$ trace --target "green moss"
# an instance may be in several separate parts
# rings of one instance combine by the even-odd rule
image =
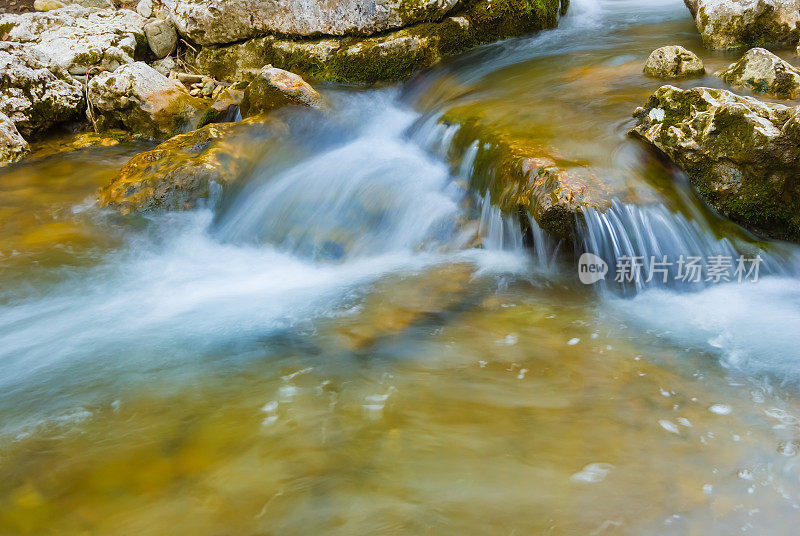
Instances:
[[[400,0],[398,8],[398,13],[403,23],[403,26],[408,26],[420,22],[431,22],[440,20],[445,16],[445,11],[439,7],[436,3],[420,2],[420,0]]]
[[[739,187],[733,191],[726,191],[713,186],[718,177],[710,163],[688,171],[691,181],[703,197],[719,212],[734,221],[762,235],[775,238],[800,242],[800,198],[797,190],[800,184],[795,184],[795,193],[790,196],[776,195],[775,186],[769,174],[755,173],[747,173]]]

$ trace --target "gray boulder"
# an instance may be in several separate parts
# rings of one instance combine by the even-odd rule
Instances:
[[[341,35],[369,35],[409,25],[419,21],[439,20],[463,0],[208,0],[163,0],[180,33],[203,45],[228,43],[268,33],[294,36]]]
[[[145,19],[135,12],[123,9],[119,11],[83,8],[74,4],[66,7],[46,12],[35,12],[20,14],[9,14],[0,16],[0,26],[7,35],[6,40],[24,43],[29,52],[51,65],[65,69],[74,75],[85,75],[90,69],[113,70],[122,65],[133,62],[136,57],[145,52],[146,42],[144,31]]]
[[[90,105],[88,112],[99,130],[107,130],[113,128],[122,128],[134,133],[153,138],[167,138],[194,128],[202,114],[208,106],[203,100],[190,96],[187,90],[180,82],[168,78],[143,62],[135,62],[121,67],[114,72],[105,72],[93,78],[88,84],[88,94]]]
[[[659,48],[653,51],[646,61],[644,72],[649,76],[660,78],[672,78],[696,76],[701,76],[706,72],[702,60],[692,52],[680,46],[673,45]]]
[[[764,93],[778,98],[793,99],[800,96],[800,71],[774,54],[762,48],[755,48],[748,51],[743,58],[733,64],[726,70],[718,74],[725,82],[735,87],[746,87],[758,93]]]
[[[160,59],[171,54],[177,48],[177,34],[172,22],[168,20],[163,20],[157,19],[145,25],[144,29],[150,49],[156,57]]]
[[[63,69],[56,66],[49,66],[31,53],[20,43],[0,42],[0,110],[13,121],[20,133],[27,137],[44,131],[56,123],[71,120],[78,117],[83,108],[84,98],[82,84],[74,79]]]
[[[800,0],[683,0],[691,12],[706,46],[713,49],[722,49],[770,45],[797,45],[800,20]]]
[[[31,151],[25,139],[20,135],[14,123],[4,113],[0,112],[0,167],[16,161],[22,158]]]

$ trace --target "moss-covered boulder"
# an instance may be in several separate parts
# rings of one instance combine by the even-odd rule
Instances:
[[[272,36],[260,37],[229,45],[203,47],[193,59],[193,63],[201,71],[221,80],[234,81],[251,79],[267,64],[294,72],[311,81],[363,82],[396,81],[407,79],[416,71],[439,62],[445,56],[457,53],[479,44],[557,26],[562,3],[556,0],[471,0],[451,11],[452,15],[433,22],[423,22],[372,37],[325,37],[298,40]]]
[[[691,12],[705,45],[710,48],[717,49],[775,45],[796,45],[800,37],[800,0],[684,0]]]
[[[800,96],[800,71],[774,54],[762,48],[755,48],[750,50],[737,62],[733,64],[726,70],[718,74],[725,82],[735,87],[746,87],[758,93],[762,93],[779,98],[788,99],[794,99]]]
[[[0,15],[0,34],[5,34],[4,40],[25,43],[30,52],[50,65],[65,69],[74,75],[83,75],[94,69],[111,70],[140,58],[146,53],[147,43],[144,31],[146,19],[131,10],[91,9],[71,5],[54,11]]]
[[[152,138],[167,138],[192,129],[197,125],[203,113],[209,107],[207,102],[191,96],[182,84],[166,77],[141,61],[122,66],[114,72],[105,72],[93,78],[88,85],[88,98],[90,106],[87,112],[96,127],[101,131],[113,128],[120,128]]]
[[[637,123],[631,134],[653,145],[686,171],[698,192],[722,214],[764,236],[800,241],[800,117],[798,108],[765,103],[751,97],[739,96],[725,90],[702,88],[684,90],[671,86],[664,86],[651,96],[645,106],[636,110]]]
[[[0,112],[0,167],[21,159],[30,152],[29,146],[25,139],[20,135],[14,123],[4,113]]]
[[[180,32],[201,45],[229,43],[267,34],[303,37],[326,35],[338,36],[351,35],[372,35],[423,21],[439,20],[465,0],[319,0],[313,1],[297,0],[165,0],[164,3]]]
[[[659,47],[651,53],[646,62],[644,69],[644,73],[649,76],[657,78],[674,78],[698,76],[705,74],[705,68],[703,62],[697,55],[683,47],[675,45]]]
[[[245,88],[240,106],[243,117],[248,117],[268,112],[287,105],[298,105],[321,109],[323,105],[323,99],[319,93],[299,76],[290,72],[267,65]]]
[[[448,110],[440,119],[444,125],[458,125],[449,150],[449,160],[458,168],[462,168],[471,148],[478,147],[471,166],[470,189],[484,195],[506,215],[519,215],[523,231],[528,227],[527,215],[531,216],[544,231],[557,240],[572,241],[577,222],[585,208],[590,207],[603,210],[610,206],[611,196],[606,187],[590,169],[560,164],[540,146],[532,145],[525,140],[513,137],[488,123],[481,114],[468,106]]]
[[[83,108],[84,98],[82,85],[74,79],[63,69],[57,66],[49,66],[27,50],[26,46],[18,43],[0,42],[0,109],[15,124],[17,129],[23,136],[30,137],[41,133],[57,123],[77,119]]]
[[[113,208],[124,214],[143,211],[164,210],[187,210],[204,203],[213,202],[215,196],[244,175],[259,159],[269,142],[284,131],[285,126],[276,120],[261,118],[252,118],[238,123],[223,123],[211,124],[197,130],[171,138],[154,149],[134,156],[113,180],[98,192],[99,205]]]

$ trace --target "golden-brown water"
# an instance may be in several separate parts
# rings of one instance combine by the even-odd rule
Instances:
[[[417,534],[590,535],[794,534],[800,510],[800,408],[796,381],[800,291],[797,279],[775,276],[746,290],[734,286],[693,293],[656,289],[626,300],[576,284],[572,264],[550,260],[549,269],[519,248],[460,251],[449,243],[438,219],[425,234],[415,227],[437,206],[442,220],[461,220],[462,199],[444,194],[448,166],[403,136],[384,132],[383,123],[411,124],[418,118],[393,93],[343,93],[332,96],[377,124],[341,148],[336,125],[318,129],[303,116],[286,119],[301,132],[285,143],[293,156],[266,171],[217,214],[197,213],[122,219],[92,207],[92,193],[143,145],[123,144],[55,153],[44,145],[40,157],[2,171],[0,184],[0,534],[196,535]],[[679,0],[659,3],[648,12],[629,2],[602,2],[601,23],[489,47],[413,81],[407,92],[418,108],[477,105],[495,124],[631,190],[638,196],[701,215],[717,234],[747,236],[719,222],[670,179],[672,172],[624,137],[630,113],[657,84],[639,74],[646,54],[661,43],[701,48]],[[370,220],[376,232],[333,261],[310,259],[296,242],[228,241],[226,231],[242,222],[234,217],[285,202],[304,209],[290,183],[327,192],[344,215],[350,196],[367,208],[386,204],[384,219]],[[313,219],[285,224],[339,236],[345,223],[312,212]],[[731,58],[709,56],[710,71]],[[399,244],[387,252],[374,244]]]

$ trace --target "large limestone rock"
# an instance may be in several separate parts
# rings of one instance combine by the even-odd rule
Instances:
[[[51,68],[28,52],[24,46],[17,43],[0,42],[0,110],[12,120],[21,134],[27,137],[43,132],[56,123],[75,119],[83,109],[84,99],[82,85],[58,66]]]
[[[653,51],[646,61],[644,72],[649,76],[660,78],[672,78],[698,76],[704,75],[705,71],[704,64],[697,55],[681,46],[673,45],[659,48]]]
[[[245,89],[240,106],[243,118],[268,112],[286,105],[297,105],[318,108],[323,108],[323,99],[319,93],[299,76],[284,70],[275,68],[271,66],[266,66]]]
[[[112,207],[124,214],[134,212],[160,210],[184,210],[193,208],[202,203],[210,203],[231,184],[244,175],[259,159],[271,139],[285,133],[285,125],[277,121],[260,118],[253,118],[237,123],[215,123],[194,131],[174,137],[151,150],[134,156],[111,182],[98,192],[99,205]]]
[[[133,62],[135,58],[145,53],[147,44],[144,32],[145,19],[133,11],[123,9],[119,11],[83,8],[77,5],[71,5],[54,11],[4,15],[0,16],[0,34],[6,34],[5,39],[26,44],[26,49],[50,65],[65,69],[74,75],[83,75],[93,68],[103,70],[113,70],[121,65]]]
[[[194,128],[207,106],[205,102],[189,95],[185,87],[175,80],[169,79],[151,67],[142,62],[135,62],[121,67],[114,72],[105,72],[93,78],[88,84],[88,95],[91,106],[88,111],[98,129],[121,128],[153,138],[167,138]]]
[[[774,54],[762,48],[754,48],[747,52],[744,57],[719,74],[724,81],[735,87],[746,87],[758,93],[765,93],[778,98],[793,99],[800,96],[800,71]]]
[[[725,90],[702,88],[684,90],[671,86],[664,86],[651,96],[646,105],[634,112],[638,121],[631,134],[655,146],[686,171],[699,193],[721,213],[763,235],[800,242],[800,109],[776,104],[768,104],[751,97],[739,96]]]
[[[20,135],[15,125],[4,113],[0,112],[0,167],[18,160],[22,158],[31,151],[25,139]]]
[[[800,0],[684,0],[692,14],[706,46],[715,49],[722,49],[770,45],[796,45],[800,36]]]
[[[230,81],[250,80],[267,64],[297,73],[309,81],[330,80],[340,82],[357,82],[396,81],[406,79],[416,71],[439,62],[445,56],[457,53],[479,44],[557,26],[561,3],[557,0],[505,0],[501,1],[478,0],[458,10],[458,16],[449,16],[437,22],[422,23],[369,38],[335,37],[295,40],[270,36],[261,37],[225,46],[205,46],[192,60],[199,70],[218,79]]]
[[[297,36],[335,35],[369,35],[405,26],[422,21],[438,20],[462,1],[458,0],[216,0],[163,0],[180,33],[202,45],[228,43],[265,34],[275,34]]]

